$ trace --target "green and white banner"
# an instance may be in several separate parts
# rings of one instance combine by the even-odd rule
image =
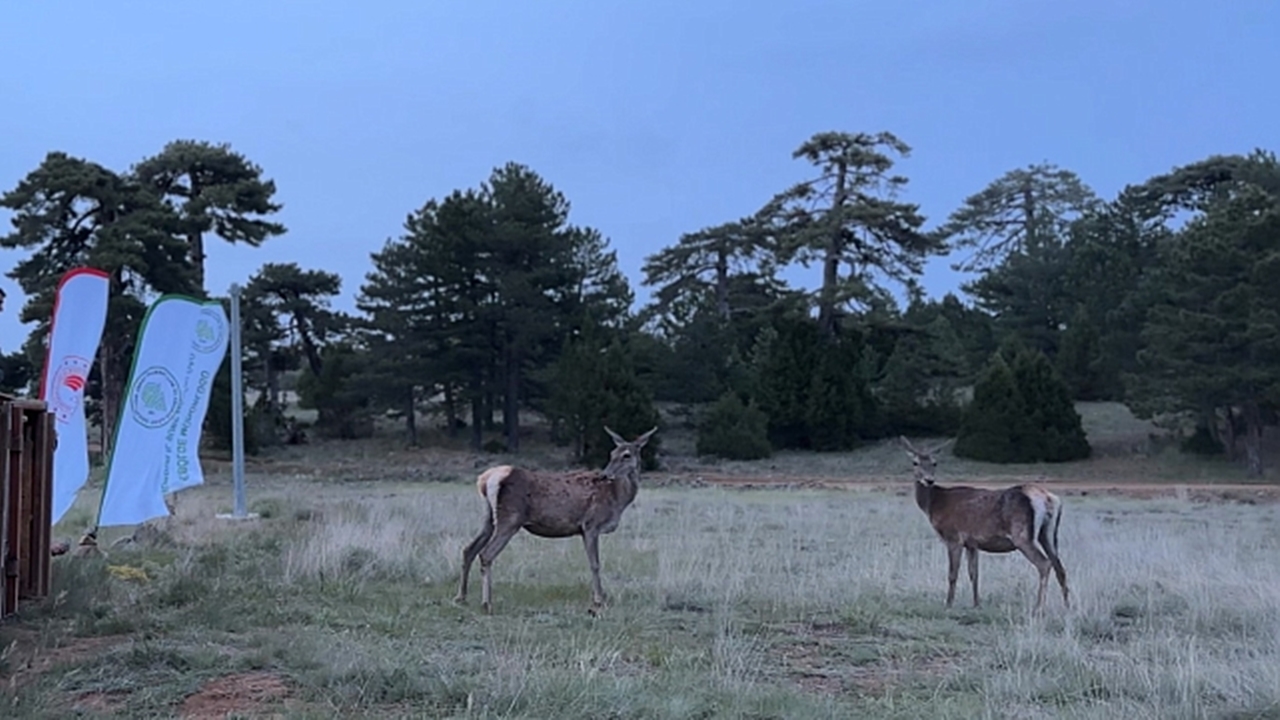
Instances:
[[[202,302],[186,296],[166,295],[154,302],[143,319],[130,376],[115,432],[99,516],[98,526],[133,524],[169,514],[163,495],[204,482],[198,452],[202,424],[208,405],[213,379],[226,354],[229,324],[219,301]]]

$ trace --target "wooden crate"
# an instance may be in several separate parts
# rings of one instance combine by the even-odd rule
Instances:
[[[42,401],[0,395],[0,460],[0,526],[0,557],[3,561],[3,593],[0,599],[0,618],[17,612],[20,601],[43,598],[50,592],[52,509],[52,459],[55,442],[54,418]]]

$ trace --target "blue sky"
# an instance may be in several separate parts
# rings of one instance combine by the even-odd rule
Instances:
[[[220,293],[271,260],[340,272],[345,288],[338,306],[348,309],[375,252],[426,199],[483,182],[492,168],[512,160],[529,165],[569,197],[573,223],[597,227],[610,239],[639,296],[642,260],[687,232],[747,215],[808,172],[790,153],[815,131],[892,131],[914,148],[900,169],[912,179],[906,197],[920,204],[932,227],[968,196],[1010,169],[1046,160],[1075,171],[1105,198],[1128,184],[1212,154],[1280,148],[1280,3],[1252,0],[1231,3],[1079,0],[1072,3],[983,0],[728,2],[541,0],[537,2],[433,2],[406,0],[182,3],[164,2],[97,3],[46,0],[6,4],[0,12],[0,188],[10,189],[54,149],[123,170],[175,138],[228,142],[276,180],[289,233],[257,249],[210,244],[209,290]],[[15,350],[27,333],[15,320],[22,296],[13,280],[0,278],[10,298],[0,322],[0,349]],[[936,297],[963,282],[941,258],[930,265],[923,284]],[[812,286],[819,269],[792,271],[793,282]],[[8,271],[24,253],[3,251],[0,270]]]

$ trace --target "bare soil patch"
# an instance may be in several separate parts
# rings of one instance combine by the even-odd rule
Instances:
[[[778,654],[791,682],[807,692],[832,695],[851,693],[879,697],[910,679],[923,677],[941,678],[955,671],[951,658],[941,655],[926,655],[903,658],[867,656],[857,650],[857,638],[849,634],[841,624],[796,624],[788,628],[792,634],[792,641],[780,647]]]
[[[279,707],[292,694],[289,686],[280,675],[268,672],[254,672],[229,675],[206,682],[197,692],[187,697],[182,704],[180,716],[186,720],[213,720],[235,715],[264,716],[270,713],[269,708]]]
[[[132,642],[132,637],[125,635],[119,635],[79,638],[73,637],[60,640],[60,644],[54,647],[40,647],[39,636],[35,631],[15,627],[6,629],[6,636],[11,638],[11,649],[7,653],[8,672],[0,672],[0,681],[5,689],[11,692],[38,678],[41,674],[61,665],[82,663],[117,646]]]

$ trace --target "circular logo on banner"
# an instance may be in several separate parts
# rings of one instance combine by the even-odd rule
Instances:
[[[91,365],[90,360],[79,356],[70,355],[65,357],[54,371],[48,391],[47,400],[59,422],[66,423],[81,405]]]
[[[193,344],[195,350],[204,353],[211,353],[217,351],[221,346],[225,338],[227,330],[225,319],[219,308],[206,307],[201,310],[196,329],[196,338]]]
[[[137,422],[147,428],[159,428],[175,418],[181,404],[181,388],[171,372],[161,366],[154,366],[145,370],[136,378],[131,398],[132,404],[132,415]]]

